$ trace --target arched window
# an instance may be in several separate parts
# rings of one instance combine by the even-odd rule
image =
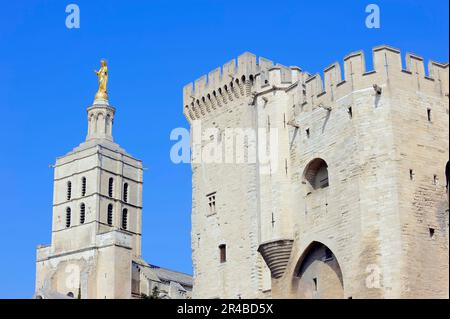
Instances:
[[[111,178],[109,180],[108,191],[109,198],[110,196],[112,199],[113,195],[114,180],[115,179]]]
[[[82,177],[82,182],[81,195],[84,196],[86,195],[86,186],[87,182],[86,177]]]
[[[92,113],[89,118],[88,132],[90,136],[94,131],[94,116]]]
[[[124,185],[123,196],[123,200],[124,202],[128,202],[128,183],[125,183]]]
[[[103,113],[99,113],[97,116],[97,124],[96,131],[99,133],[104,133],[105,131],[105,117]]]
[[[328,165],[324,160],[320,158],[316,158],[308,164],[305,170],[304,177],[304,181],[310,185],[314,189],[318,189],[325,188],[329,186],[328,171]]]
[[[105,134],[108,134],[106,135],[110,134],[110,120],[111,118],[109,114],[106,116],[105,127]]]
[[[71,181],[68,181],[67,184],[67,200],[71,200],[72,190],[72,185]]]
[[[113,205],[111,204],[108,205],[107,216],[107,221],[108,225],[112,226],[113,222]]]
[[[122,214],[122,229],[127,230],[128,216],[128,209],[124,208],[126,209],[123,209]]]
[[[81,203],[80,208],[80,224],[84,224],[85,220],[85,204],[83,203]]]
[[[66,228],[69,228],[71,225],[71,211],[70,207],[67,207],[66,210]]]

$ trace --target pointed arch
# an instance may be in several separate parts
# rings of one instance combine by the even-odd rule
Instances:
[[[110,114],[107,114],[105,124],[105,134],[107,135],[111,135],[112,131],[111,133],[112,123],[112,118]]]
[[[96,132],[102,134],[104,134],[106,125],[105,124],[105,115],[101,112],[100,111],[97,115],[96,120]]]
[[[91,134],[95,133],[95,127],[94,123],[95,119],[94,118],[94,114],[91,113],[89,116],[88,123],[88,135],[93,135]]]
[[[322,242],[314,241],[309,244],[300,257],[296,265],[294,275],[298,280],[297,282],[296,293],[299,298],[314,299],[339,299],[344,298],[344,283],[341,268],[337,258],[331,249]]]

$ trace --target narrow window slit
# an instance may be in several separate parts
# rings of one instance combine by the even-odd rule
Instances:
[[[85,222],[85,204],[83,203],[81,203],[80,208],[80,224],[84,224]]]
[[[220,257],[220,261],[221,263],[225,263],[226,261],[226,246],[225,244],[221,244],[220,246],[219,244]]]
[[[122,216],[122,228],[125,230],[127,230],[128,222],[128,209],[124,208],[126,209],[123,209]]]
[[[86,186],[87,182],[86,177],[82,177],[82,186],[81,195],[84,196],[86,195]]]
[[[127,203],[128,201],[128,190],[129,188],[128,183],[125,183],[124,186],[123,201]]]
[[[112,178],[109,179],[108,189],[108,193],[109,197],[113,198],[111,197],[113,197],[114,183],[114,179]]]
[[[429,228],[429,234],[430,238],[433,238],[435,234],[435,229],[433,228]]]
[[[72,194],[72,185],[71,181],[68,181],[67,184],[67,200],[71,200]]]
[[[69,228],[71,225],[71,210],[68,206],[66,209],[66,228]]]
[[[113,205],[111,204],[108,205],[107,216],[107,221],[108,225],[112,226],[113,222]]]
[[[317,278],[313,278],[313,283],[314,291],[317,291],[318,289],[318,282]]]

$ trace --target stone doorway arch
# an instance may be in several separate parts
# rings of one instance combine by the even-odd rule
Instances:
[[[344,298],[344,286],[342,272],[338,260],[332,251],[325,245],[319,242],[312,242],[304,252],[300,258],[295,271],[296,281],[296,285],[295,290],[297,298],[308,299],[340,299]]]

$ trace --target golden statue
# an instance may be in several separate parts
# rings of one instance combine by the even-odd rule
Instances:
[[[99,84],[98,90],[95,96],[95,100],[102,99],[104,100],[108,100],[107,86],[108,78],[108,68],[105,60],[102,59],[100,62],[101,63],[101,67],[99,71],[94,70],[98,78],[98,86]]]

